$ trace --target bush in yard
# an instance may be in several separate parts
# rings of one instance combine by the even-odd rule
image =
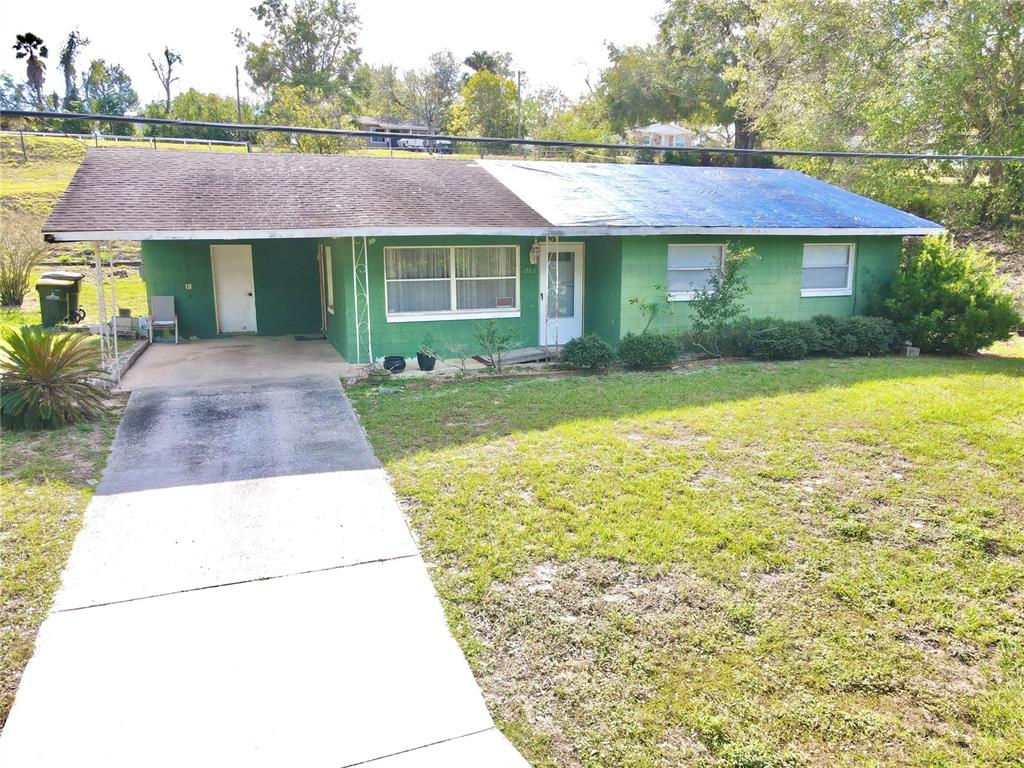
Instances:
[[[90,382],[98,372],[96,365],[96,350],[90,345],[88,336],[80,334],[56,333],[38,327],[6,328],[0,335],[0,419],[4,426],[14,428],[52,428],[94,417],[104,410],[103,393]]]
[[[741,355],[763,357],[772,360],[789,360],[802,358],[817,353],[822,347],[822,336],[816,325],[807,321],[790,321],[773,318],[743,319],[731,326],[729,336],[726,345]]]
[[[832,355],[849,354],[864,356],[874,356],[891,354],[900,342],[899,335],[893,322],[886,318],[866,316],[853,316],[842,320],[841,325],[847,337],[853,340],[853,352],[831,352]]]
[[[629,332],[621,341],[618,352],[619,358],[627,367],[648,370],[667,367],[678,357],[678,348],[676,339],[668,334],[647,331],[638,335]]]
[[[1024,321],[1004,280],[996,273],[994,263],[984,252],[970,246],[959,248],[949,234],[927,236],[917,247],[905,248],[890,297],[881,302],[879,313],[894,322],[900,335],[925,351],[944,353],[971,353],[1009,337],[1013,330]]]
[[[846,356],[850,355],[869,356],[885,355],[891,353],[899,342],[898,334],[893,323],[885,318],[865,316],[856,316],[843,318],[826,315],[819,315],[812,318],[811,322],[816,326],[820,335],[820,342],[810,353],[831,356]]]
[[[603,339],[594,332],[581,337],[572,339],[563,346],[561,360],[568,367],[579,369],[606,369],[615,361],[615,353],[612,347]]]
[[[30,217],[5,214],[3,223],[0,227],[0,305],[20,307],[31,286],[32,271],[45,257],[48,247],[41,237],[39,223]]]

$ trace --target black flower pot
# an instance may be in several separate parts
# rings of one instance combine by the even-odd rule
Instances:
[[[406,366],[406,362],[404,356],[394,355],[389,356],[385,356],[383,363],[383,367],[387,370],[393,373],[399,373],[404,370]]]
[[[431,371],[434,369],[437,359],[435,356],[425,354],[421,352],[417,352],[417,360],[420,371]]]

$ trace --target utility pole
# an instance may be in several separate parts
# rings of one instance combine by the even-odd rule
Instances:
[[[522,127],[522,105],[521,82],[524,71],[516,70],[517,86],[517,138],[521,140],[523,138]],[[520,144],[521,153],[525,160],[525,145]]]
[[[242,110],[240,98],[240,90],[239,69],[238,65],[235,66],[236,86],[236,95],[237,117],[238,122],[242,124]]]

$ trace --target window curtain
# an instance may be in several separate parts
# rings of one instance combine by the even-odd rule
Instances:
[[[505,246],[454,248],[457,310],[475,310],[515,307],[516,298],[516,268],[517,248]]]
[[[385,250],[385,268],[388,295],[387,308],[390,313],[445,311],[451,310],[449,248],[402,248]]]

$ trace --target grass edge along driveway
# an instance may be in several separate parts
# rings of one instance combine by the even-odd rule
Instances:
[[[467,652],[498,723],[535,766],[654,766],[1011,765],[1024,760],[1024,359],[854,359],[726,366],[687,373],[627,374],[563,379],[470,383],[386,394],[354,389],[352,399],[421,539],[454,631]]]
[[[111,411],[100,419],[50,431],[4,431],[0,438],[2,461],[0,468],[0,728],[6,720],[25,666],[32,654],[37,631],[47,613],[84,512],[105,464],[124,402],[118,399],[111,402]]]

